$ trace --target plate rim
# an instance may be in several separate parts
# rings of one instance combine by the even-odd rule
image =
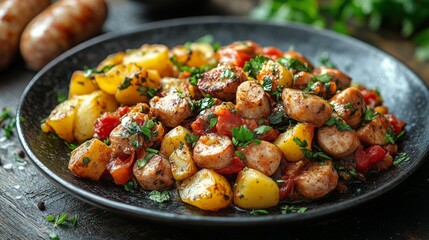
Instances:
[[[299,214],[244,216],[237,217],[217,216],[209,216],[187,215],[165,212],[135,206],[103,198],[95,194],[80,188],[76,188],[74,185],[67,182],[43,164],[37,157],[26,140],[20,121],[22,106],[26,96],[30,91],[33,85],[48,71],[56,65],[70,56],[96,44],[123,36],[156,29],[174,26],[189,25],[197,25],[215,23],[245,24],[287,27],[307,32],[317,31],[319,34],[340,40],[355,45],[360,45],[380,53],[391,60],[398,62],[404,67],[405,71],[413,77],[413,82],[425,86],[426,94],[429,94],[429,89],[425,82],[402,61],[398,59],[381,49],[375,47],[358,39],[348,36],[339,34],[331,30],[315,28],[307,25],[296,23],[280,23],[266,22],[240,17],[206,16],[204,17],[190,17],[164,20],[152,22],[144,23],[123,31],[111,32],[106,33],[93,38],[78,45],[63,53],[48,64],[35,75],[24,90],[19,100],[16,117],[18,138],[33,165],[54,184],[75,197],[94,206],[117,213],[124,214],[143,219],[166,223],[177,223],[187,225],[216,226],[242,226],[263,225],[277,223],[296,223],[320,218],[352,208],[374,199],[384,194],[392,189],[409,177],[412,173],[416,171],[429,156],[429,148],[426,149],[419,161],[413,161],[408,171],[378,188],[377,191],[372,191],[338,203],[304,213]]]

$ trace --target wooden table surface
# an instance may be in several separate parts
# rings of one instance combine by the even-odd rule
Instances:
[[[55,233],[62,239],[309,239],[429,239],[429,162],[427,161],[411,176],[393,190],[382,196],[365,204],[329,217],[301,224],[248,229],[244,228],[195,228],[162,224],[135,219],[102,210],[85,203],[63,191],[53,184],[33,167],[27,158],[23,164],[15,161],[15,154],[19,154],[21,148],[15,135],[9,140],[0,139],[0,239],[49,239],[49,233]],[[191,14],[241,14],[250,6],[243,6],[240,10],[227,12],[221,8],[227,1],[217,0],[197,11],[177,11],[173,14],[159,13],[154,14],[138,1],[110,0],[110,16],[105,25],[105,31],[113,31],[149,21],[165,18],[185,16]],[[355,36],[388,52],[402,60],[429,83],[429,63],[418,63],[413,57],[413,48],[409,41],[400,39],[397,35],[387,32],[377,34],[364,31],[356,31]],[[23,61],[19,59],[14,65],[0,73],[0,108],[8,107],[15,110],[20,94],[35,73],[25,69]],[[79,216],[77,227],[70,226],[53,228],[53,224],[45,221],[45,216],[66,213]],[[44,202],[47,210],[41,211],[37,206],[39,202]]]

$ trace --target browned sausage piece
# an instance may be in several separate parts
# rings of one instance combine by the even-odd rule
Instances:
[[[193,152],[194,160],[197,165],[201,168],[206,168],[214,170],[218,170],[226,167],[231,164],[235,149],[229,137],[215,134],[216,133],[209,133],[209,134],[201,136],[195,145]]]
[[[252,143],[247,146],[241,151],[245,156],[244,163],[246,166],[257,170],[270,177],[278,168],[280,164],[282,157],[282,153],[280,149],[272,143],[266,141],[262,141],[259,143]]]
[[[312,64],[305,56],[298,52],[293,50],[289,50],[285,52],[283,56],[286,58],[292,58],[297,60],[306,66],[311,70],[313,70],[313,66]]]
[[[107,16],[107,6],[104,0],[59,0],[46,9],[29,23],[22,35],[20,45],[20,51],[29,68],[36,70],[40,69],[50,61],[65,51],[79,43],[93,36],[99,32]]]
[[[317,96],[315,96],[309,93],[306,93],[300,90],[288,88],[284,88],[282,92],[282,98],[285,111],[291,118],[300,122],[304,122],[313,124],[317,127],[323,126],[326,121],[330,118],[333,110],[329,103],[328,103],[323,99]]]
[[[367,124],[357,129],[357,133],[360,140],[361,141],[367,144],[372,145],[384,145],[388,143],[385,141],[386,135],[389,129],[390,125],[389,121],[383,116],[378,116],[372,120]]]
[[[366,107],[365,102],[363,96],[359,90],[354,87],[350,87],[338,93],[331,98],[330,102],[334,107],[335,112],[353,128],[355,129],[360,126],[364,118]]]
[[[245,81],[238,87],[236,97],[236,110],[240,111],[242,116],[245,118],[249,118],[258,119],[269,116],[271,111],[271,106],[269,100],[264,91],[263,87],[257,83],[253,81]]]
[[[0,5],[0,70],[8,66],[13,60],[18,52],[19,41],[22,33],[27,24],[40,12],[50,4],[50,0],[1,0]]]
[[[166,96],[161,98],[156,96],[151,99],[149,103],[150,104],[152,113],[164,124],[169,127],[176,127],[184,120],[192,114],[191,108],[189,104],[190,99],[186,97],[184,98],[180,97],[178,93],[171,93]]]
[[[334,81],[339,89],[345,89],[349,87],[352,79],[348,75],[337,69],[335,69],[324,67],[319,68],[321,69],[315,69],[313,72],[313,74],[317,75],[321,75],[326,74],[332,75],[331,81]]]
[[[156,154],[150,158],[147,163],[140,167],[139,166],[139,161],[136,161],[133,167],[133,173],[140,185],[144,190],[160,190],[168,188],[174,184],[174,179],[172,174],[170,165],[169,161],[165,158],[157,154]]]
[[[320,147],[327,153],[331,156],[338,158],[346,157],[346,156],[350,155],[360,146],[360,142],[358,136],[354,130],[350,130],[342,131],[338,130],[337,126],[325,126],[318,129],[317,134],[317,139]]]
[[[237,89],[239,85],[243,82],[247,80],[247,78],[242,69],[234,65],[227,64],[223,64],[219,66],[204,73],[203,77],[199,79],[197,85],[201,91],[205,94],[209,94],[214,97],[218,98],[225,101],[230,101],[235,99]]]
[[[302,71],[297,73],[294,75],[294,81],[293,88],[299,89],[302,90],[306,88],[310,82],[314,80],[314,78],[313,74],[306,72]]]
[[[312,162],[300,175],[296,177],[296,189],[303,197],[311,199],[316,199],[324,196],[330,192],[335,189],[338,183],[338,175],[331,161],[327,160],[325,164],[323,164],[316,162]]]

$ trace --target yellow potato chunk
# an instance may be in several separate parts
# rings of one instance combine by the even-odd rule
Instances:
[[[287,160],[292,162],[296,162],[305,158],[305,156],[301,149],[305,148],[306,149],[311,150],[311,145],[314,134],[314,126],[310,124],[304,123],[299,123],[291,128],[290,128],[283,133],[281,133],[273,143],[279,148],[281,149],[284,155]]]
[[[69,93],[68,97],[70,98],[75,95],[81,95],[88,94],[99,89],[97,83],[92,78],[88,77],[85,76],[85,72],[83,71],[74,71],[70,81],[69,89]]]
[[[153,70],[147,70],[143,68],[139,71],[124,79],[117,89],[115,94],[115,98],[118,102],[122,104],[133,105],[139,103],[148,103],[151,98],[156,94],[160,85],[160,77],[157,71]]]
[[[191,177],[186,179],[179,185],[178,189],[181,200],[184,202],[204,210],[217,211],[230,205],[232,201],[232,192],[231,187],[225,177],[217,173],[212,170],[206,169],[202,169],[195,174]]]
[[[102,70],[106,67],[111,67],[122,63],[123,59],[126,55],[126,53],[124,52],[119,52],[110,55],[101,62],[99,64],[97,67],[97,70],[101,71]]]
[[[112,67],[110,70],[103,74],[96,74],[95,77],[96,82],[101,90],[102,90],[107,93],[112,95],[116,93],[117,89],[120,87],[123,82],[125,78],[129,76],[139,72],[142,68],[135,64],[131,64],[127,65],[120,64]]]
[[[77,108],[79,107],[80,99],[76,98],[72,98],[63,102],[55,107],[55,108],[48,117],[45,122],[47,126],[41,127],[45,131],[49,131],[53,130],[60,138],[68,142],[72,142],[74,139],[73,128],[74,130],[74,124]]]
[[[172,64],[169,58],[169,50],[166,46],[158,44],[148,45],[150,44],[144,44],[141,48],[132,50],[125,56],[123,60],[123,64],[127,65],[131,63],[134,63],[143,68],[157,70],[162,77],[167,76],[171,76],[172,70]]]
[[[189,46],[179,45],[172,49],[172,53],[174,57],[176,57],[177,61],[188,66],[193,67],[201,67],[209,64],[212,59],[213,59],[214,55],[214,51],[212,45],[208,43],[191,43]]]
[[[109,147],[98,139],[94,138],[84,143],[79,146],[79,147],[72,151],[68,167],[71,172],[80,177],[84,178],[88,178],[94,180],[99,180],[99,179],[105,170],[108,163],[110,159],[110,151]]]
[[[279,189],[275,181],[269,177],[258,171],[250,168],[244,168],[237,176],[236,183],[234,186],[234,204],[242,208],[251,209],[266,208],[278,205],[279,199]]]
[[[104,112],[110,112],[115,111],[118,106],[116,101],[113,96],[107,94],[101,91],[96,91],[90,94],[80,96],[81,102],[76,112],[76,115],[74,123],[74,136],[77,141],[82,142],[92,137],[94,133],[93,129],[95,120]]]
[[[171,169],[173,176],[176,180],[183,180],[191,176],[196,173],[198,169],[193,159],[192,154],[192,153],[187,145],[182,145],[174,151],[169,157],[169,161],[171,165]]]
[[[186,134],[191,134],[191,132],[187,129],[182,126],[177,126],[168,132],[164,137],[161,143],[160,152],[160,154],[166,157],[167,158],[169,158],[172,153],[177,149],[178,149],[181,144],[186,144],[185,138]]]
[[[257,76],[257,78],[258,82],[262,85],[264,85],[264,81],[270,80],[272,84],[272,87],[271,91],[275,92],[277,88],[281,86],[286,87],[288,87],[292,86],[293,82],[293,77],[291,72],[282,65],[279,63],[272,60],[268,60],[263,64],[262,68]]]

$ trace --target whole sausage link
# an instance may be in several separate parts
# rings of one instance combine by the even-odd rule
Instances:
[[[31,21],[24,31],[21,38],[20,49],[21,53],[29,68],[36,70],[41,68],[60,54],[79,43],[93,36],[99,32],[107,16],[107,6],[104,0],[60,0],[49,7]]]
[[[19,40],[24,29],[29,22],[39,13],[50,4],[50,0],[4,0],[0,2],[0,70],[6,68],[14,59],[18,52]]]

